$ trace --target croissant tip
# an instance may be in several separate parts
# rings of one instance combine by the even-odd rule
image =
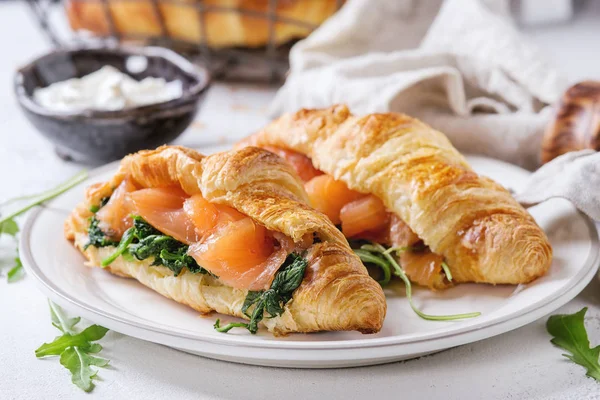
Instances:
[[[378,333],[381,329],[383,325],[383,321],[385,317],[385,310],[382,310],[380,306],[378,309],[366,316],[366,318],[363,317],[356,329],[359,332],[363,334],[373,334]]]
[[[348,324],[352,328],[348,330],[355,330],[365,334],[372,334],[380,331],[384,321],[387,309],[387,305],[383,291],[380,285],[371,278],[367,276],[361,276],[356,278],[357,282],[351,283],[347,286],[352,286],[353,294],[344,294],[344,300],[340,299],[340,303],[343,301],[352,306],[347,307],[346,311],[350,313]]]

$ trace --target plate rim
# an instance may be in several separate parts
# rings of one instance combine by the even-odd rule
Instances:
[[[558,297],[544,303],[535,303],[514,313],[503,316],[493,321],[486,321],[458,328],[452,332],[434,332],[415,338],[401,338],[397,336],[376,338],[367,338],[325,341],[279,341],[275,340],[259,341],[253,340],[246,336],[228,335],[218,336],[199,333],[194,335],[183,332],[177,332],[135,321],[102,310],[78,299],[58,287],[49,279],[34,259],[29,239],[34,225],[40,214],[45,211],[45,207],[35,207],[27,217],[21,233],[19,251],[26,270],[42,287],[44,293],[60,302],[80,311],[85,309],[85,314],[100,317],[105,320],[125,325],[133,329],[166,336],[175,339],[189,340],[195,342],[223,345],[284,350],[355,349],[364,349],[431,342],[442,340],[504,325],[517,318],[526,320],[521,323],[498,332],[483,336],[479,339],[491,337],[517,328],[533,321],[565,304],[577,295],[593,278],[599,266],[600,252],[599,238],[595,224],[585,214],[578,212],[586,225],[591,238],[591,247],[584,265],[571,282]],[[119,160],[91,170],[87,178],[76,187],[84,186],[93,178],[117,167]],[[524,172],[520,167],[493,158],[478,156],[470,156],[470,158],[477,158],[497,163]],[[544,309],[543,313],[538,311]]]

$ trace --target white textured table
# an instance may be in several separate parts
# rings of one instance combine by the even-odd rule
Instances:
[[[510,333],[415,360],[373,367],[333,370],[292,370],[245,366],[196,357],[164,347],[110,332],[102,342],[105,347],[104,353],[111,361],[111,367],[100,371],[97,388],[88,396],[71,384],[69,374],[55,359],[37,360],[33,351],[43,342],[51,339],[59,332],[51,326],[45,298],[36,288],[33,279],[27,278],[11,285],[0,279],[0,399],[70,398],[81,397],[143,399],[163,398],[182,399],[267,399],[347,398],[476,399],[600,399],[600,384],[584,376],[584,370],[561,357],[561,351],[550,344],[545,329],[545,318]],[[79,170],[80,166],[64,163],[55,156],[50,144],[42,140],[21,114],[12,95],[12,78],[15,67],[47,49],[47,45],[30,20],[24,4],[0,4],[0,94],[0,200],[50,187]],[[197,122],[176,143],[196,147],[242,137],[267,121],[266,107],[274,91],[258,87],[217,85],[211,89]],[[586,15],[574,25],[528,32],[573,79],[600,78],[600,57],[595,51],[600,33],[599,15]],[[600,344],[600,281],[594,280],[578,297],[559,311],[574,312],[584,306],[590,307],[586,323],[593,343]],[[4,242],[0,249],[0,258],[8,257],[11,244]]]

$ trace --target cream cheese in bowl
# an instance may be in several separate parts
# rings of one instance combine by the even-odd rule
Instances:
[[[105,66],[100,69],[81,78],[74,78],[52,84],[46,87],[34,89],[33,98],[38,104],[52,111],[65,111],[98,110],[111,111],[166,102],[182,97],[183,87],[181,80],[175,80],[168,82],[163,78],[147,77],[139,82],[128,75],[111,66]]]
[[[146,47],[90,45],[84,47],[62,48],[41,56],[16,71],[14,81],[15,94],[26,117],[40,132],[54,144],[57,154],[65,159],[92,164],[97,164],[121,158],[128,154],[144,149],[151,149],[175,140],[192,122],[210,86],[210,77],[208,71],[170,50],[157,47]]]

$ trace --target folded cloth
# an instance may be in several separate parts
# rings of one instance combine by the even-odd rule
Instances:
[[[550,198],[557,197],[568,199],[580,210],[595,220],[600,221],[600,153],[592,150],[582,150],[564,154],[558,157],[551,162],[543,166],[531,175],[525,190],[515,196],[516,200],[526,206],[531,206],[542,202]]]
[[[355,114],[378,112],[402,112],[418,117],[446,134],[456,147],[463,152],[483,154],[532,169],[539,167],[543,130],[554,115],[549,105],[555,103],[567,87],[567,82],[517,30],[508,16],[509,1],[453,0],[437,1],[394,0],[348,0],[342,9],[308,37],[295,45],[290,54],[290,74],[274,100],[270,110],[273,117],[302,108],[326,107],[336,103],[346,103]],[[561,185],[548,185],[549,174],[535,174],[532,185],[537,191],[524,193],[522,199],[535,203],[553,196],[566,197],[591,216],[598,218],[598,203],[590,188],[581,185],[582,174],[599,173],[591,165],[576,157],[562,159],[558,167],[547,166],[542,170],[565,175],[555,176],[553,182],[562,181]],[[539,184],[534,183],[539,175]]]
[[[273,102],[271,112],[273,116],[305,107],[324,107],[336,103],[345,103],[357,114],[392,111],[402,112],[415,116],[444,132],[461,151],[484,154],[532,169],[539,165],[542,132],[551,115],[550,109],[543,110],[544,106],[555,102],[566,87],[566,82],[555,69],[545,62],[538,49],[526,42],[507,16],[508,1],[488,1],[494,10],[479,0],[448,0],[440,6],[440,1],[386,0],[349,0],[342,9],[307,38],[295,45],[290,54],[290,75]]]

